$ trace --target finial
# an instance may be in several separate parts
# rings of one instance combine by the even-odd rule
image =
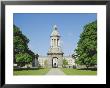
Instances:
[[[56,30],[57,30],[57,26],[55,25],[52,27]]]

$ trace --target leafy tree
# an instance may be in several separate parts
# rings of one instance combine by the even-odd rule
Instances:
[[[74,51],[77,53],[77,57],[78,57],[76,61],[76,63],[82,65],[86,65],[87,69],[89,68],[87,67],[93,66],[97,64],[97,21],[93,21],[95,22],[92,22],[84,26],[84,29],[80,36],[80,40],[78,41],[78,45],[76,50]]]
[[[18,27],[14,25],[13,27],[14,29],[14,36],[13,40],[14,44],[14,52],[15,54],[20,52],[24,52],[28,50],[28,45],[27,45],[29,41],[29,39],[26,39],[28,38],[24,35],[22,33]]]
[[[64,66],[68,65],[68,61],[65,59],[63,59],[63,66],[66,67]]]
[[[17,62],[19,66],[24,66],[26,64],[30,64],[28,63],[32,62],[32,56],[31,56],[27,53],[20,53],[15,55],[16,61]]]
[[[22,66],[31,62],[32,62],[32,59],[35,58],[35,54],[30,50],[29,50],[28,46],[29,40],[22,32],[21,30],[20,32],[20,28],[19,28],[15,25],[13,25],[14,35],[13,41],[14,45],[14,63],[16,63],[21,66]]]
[[[34,54],[35,53],[30,50],[27,50],[27,53],[32,56],[32,58],[38,57],[38,56]]]

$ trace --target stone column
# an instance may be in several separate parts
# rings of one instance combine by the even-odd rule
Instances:
[[[60,40],[58,38],[58,46],[60,46]]]
[[[56,48],[57,46],[57,38],[55,39],[56,41]]]
[[[59,39],[57,39],[57,48],[59,45],[58,42],[59,44]]]
[[[54,48],[54,38],[52,41],[52,45]]]
[[[51,46],[52,48],[52,38],[50,42]]]
[[[52,38],[52,48],[54,45],[54,40]]]
[[[54,40],[54,48],[55,46],[55,38]]]
[[[56,45],[58,48],[58,39],[56,39]]]

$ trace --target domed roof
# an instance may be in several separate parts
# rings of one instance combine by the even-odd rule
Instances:
[[[52,30],[51,36],[60,36],[59,31],[58,33],[58,29],[56,25],[53,26],[53,32]]]

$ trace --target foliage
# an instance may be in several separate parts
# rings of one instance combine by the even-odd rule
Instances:
[[[14,25],[13,27],[14,29],[14,36],[13,40],[14,44],[14,53],[24,52],[28,50],[28,45],[27,45],[29,41],[29,39],[26,39],[28,38],[24,35],[22,33],[18,27]]]
[[[76,63],[82,65],[86,65],[87,68],[91,66],[93,66],[97,64],[97,21],[95,21],[93,22],[88,24],[84,26],[84,29],[80,36],[80,40],[78,41],[78,45],[75,51],[76,52],[78,57],[77,58]]]
[[[35,52],[32,52],[32,51],[28,49],[27,52],[28,54],[32,56],[32,58],[38,57],[33,53]]]
[[[30,50],[29,50],[28,46],[29,40],[22,32],[20,29],[21,28],[19,28],[15,25],[13,25],[14,35],[13,41],[14,45],[14,63],[19,63],[17,64],[21,66],[26,64],[32,62],[32,59],[35,58],[35,54]]]
[[[17,61],[19,65],[22,66],[25,64],[27,64],[31,62],[32,62],[32,56],[27,53],[20,53],[15,55],[16,61],[16,63]]]
[[[64,68],[67,64],[68,66],[68,61],[65,59],[63,59],[63,66]]]

